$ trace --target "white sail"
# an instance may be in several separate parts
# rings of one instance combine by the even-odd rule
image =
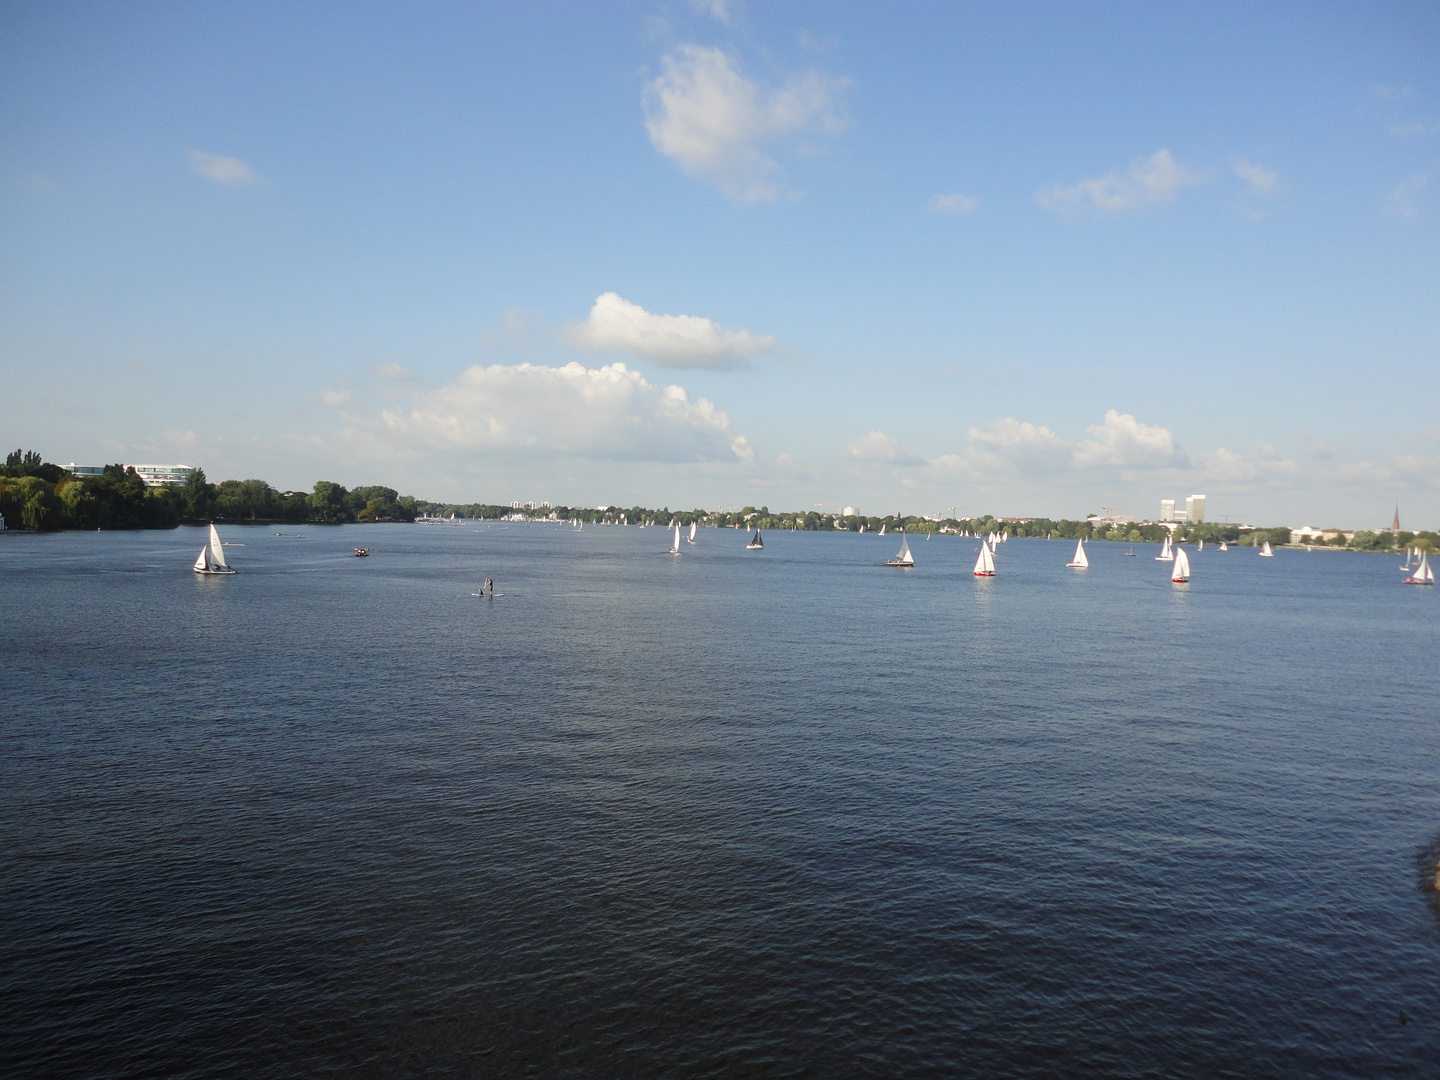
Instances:
[[[1188,557],[1183,549],[1176,549],[1171,581],[1178,582],[1185,582],[1189,580],[1190,572]]]
[[[882,537],[886,535],[887,524],[883,523],[879,534]]]
[[[1174,557],[1170,535],[1168,533],[1164,540],[1161,554],[1156,557],[1156,561],[1172,561]]]
[[[1202,538],[1198,543],[1197,547],[1197,551],[1203,551],[1204,547],[1204,541]]]
[[[914,558],[908,546],[908,538],[902,535],[902,543],[900,548],[892,562],[896,565],[909,566],[914,566]]]
[[[207,543],[201,550],[192,568],[198,572],[208,572],[211,568],[208,561],[209,547]]]
[[[1428,557],[1422,553],[1420,564],[1416,572],[1417,578],[1428,583],[1433,583],[1435,579],[1434,572],[1428,562]]]
[[[677,521],[674,527],[674,533],[670,553],[679,555],[681,538],[680,531],[680,527]]]
[[[1263,544],[1260,554],[1267,557],[1273,557],[1273,553],[1270,542],[1267,539]]]
[[[1228,543],[1222,540],[1219,545],[1219,550],[1223,552],[1228,552]]]
[[[688,538],[689,542],[693,544],[695,542],[697,531],[697,523],[692,520]]]
[[[1077,546],[1073,560],[1068,565],[1069,567],[1084,568],[1088,567],[1088,559],[1085,552],[1083,538],[1077,541]]]
[[[221,540],[215,526],[211,523],[209,531],[209,540],[210,556],[215,566],[221,568],[229,568],[226,561]]]

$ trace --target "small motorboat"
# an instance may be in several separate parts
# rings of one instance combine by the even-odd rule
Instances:
[[[370,549],[367,547],[358,547],[353,549],[355,557],[367,557],[370,553]]]

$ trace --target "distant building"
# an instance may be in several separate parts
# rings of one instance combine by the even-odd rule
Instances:
[[[149,487],[177,486],[185,483],[194,467],[187,465],[169,465],[136,464],[121,466],[126,469],[134,469],[141,480]],[[105,467],[81,465],[72,462],[64,467],[70,472],[80,477],[97,477],[103,475]]]
[[[1204,520],[1206,496],[1202,495],[1190,495],[1185,502],[1185,510],[1176,511],[1176,499],[1160,499],[1161,510],[1159,519],[1160,523],[1198,523]]]
[[[134,469],[138,476],[149,487],[177,486],[183,484],[194,469],[188,465],[128,465],[127,468]]]
[[[856,513],[855,507],[847,506],[842,509],[841,517],[847,517],[854,516]]]

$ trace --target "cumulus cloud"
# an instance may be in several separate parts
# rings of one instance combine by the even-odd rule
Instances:
[[[978,198],[958,193],[951,194],[936,194],[931,201],[931,209],[936,212],[957,215],[967,215],[978,208]]]
[[[1300,470],[1296,462],[1286,457],[1273,445],[1262,443],[1250,454],[1240,454],[1222,447],[1201,457],[1200,468],[1205,484],[1221,490],[1249,490],[1258,487],[1278,487],[1294,482]]]
[[[1431,179],[1431,173],[1414,175],[1401,182],[1390,192],[1382,206],[1382,211],[1389,216],[1410,219],[1420,217],[1422,210],[1421,199]]]
[[[968,434],[969,442],[984,455],[1001,459],[1009,464],[1029,470],[1050,470],[1062,465],[1067,461],[1070,451],[1064,440],[1049,428],[1008,418],[990,423],[989,428],[970,428]]]
[[[963,479],[996,481],[1004,477],[1061,480],[1085,474],[1188,468],[1190,461],[1167,428],[1143,424],[1132,416],[1109,409],[1102,423],[1089,428],[1090,439],[1072,444],[1048,427],[1007,418],[967,430],[968,448],[962,453],[953,452],[927,459],[915,454],[897,439],[876,429],[850,443],[845,450],[851,460],[877,465],[923,466],[920,472],[935,481]]]
[[[732,429],[728,416],[703,397],[692,400],[680,385],[656,386],[621,362],[592,369],[575,362],[558,367],[527,364],[472,366],[449,386],[412,396],[409,409],[383,410],[378,426],[363,417],[346,416],[352,423],[372,427],[377,438],[395,446],[461,453],[468,451],[612,461],[678,462],[753,460],[753,451]]]
[[[205,152],[194,149],[188,149],[185,156],[192,171],[201,176],[218,183],[229,186],[255,185],[262,183],[262,179],[245,163],[238,159]]]
[[[681,369],[725,369],[743,366],[756,356],[780,352],[775,337],[756,335],[744,329],[727,330],[711,320],[700,316],[655,314],[613,292],[606,292],[597,298],[586,320],[565,328],[561,339],[573,347],[596,351],[622,351],[651,361],[662,367]]]
[[[1143,424],[1133,416],[1111,409],[1106,412],[1103,422],[1087,429],[1094,438],[1076,445],[1071,459],[1077,467],[1174,468],[1187,468],[1190,462],[1170,432],[1162,427]]]
[[[1041,207],[1069,216],[1093,211],[1110,215],[1169,203],[1182,190],[1203,182],[1203,176],[1180,166],[1167,149],[1161,149],[1148,157],[1135,161],[1128,171],[1085,180],[1069,187],[1057,187],[1037,192],[1036,199]]]
[[[1246,182],[1252,191],[1262,194],[1269,194],[1275,192],[1279,177],[1276,172],[1244,160],[1232,161],[1232,169],[1235,175]]]
[[[372,365],[369,370],[375,377],[394,382],[413,382],[419,380],[419,376],[403,365],[393,362]]]
[[[770,201],[787,194],[782,167],[762,149],[773,144],[786,144],[813,133],[837,133],[845,126],[835,110],[846,81],[811,72],[770,91],[744,76],[726,53],[719,49],[686,44],[678,47],[662,59],[661,74],[647,86],[643,100],[647,132],[655,149],[676,162],[686,173],[710,182],[735,200],[750,203]]]
[[[1391,125],[1388,130],[1393,137],[1403,139],[1432,136],[1440,133],[1440,121],[1431,119]]]
[[[1409,99],[1413,94],[1413,88],[1406,86],[1398,86],[1386,84],[1375,84],[1368,88],[1366,92],[1368,96],[1375,100],[1382,101],[1399,101]]]
[[[725,25],[730,25],[737,5],[731,0],[691,0],[691,6],[698,12],[708,15]]]
[[[878,430],[872,430],[864,436],[849,443],[846,450],[849,457],[856,461],[902,465],[916,465],[925,463],[923,459],[914,454],[898,440]]]

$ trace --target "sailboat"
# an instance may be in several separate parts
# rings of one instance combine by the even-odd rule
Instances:
[[[995,566],[993,553],[988,543],[982,543],[973,574],[978,577],[995,577]]]
[[[207,544],[203,547],[193,566],[195,572],[203,574],[233,574],[238,571],[228,565],[223,551],[222,542],[213,523],[209,526],[209,536]]]
[[[897,555],[888,561],[883,565],[901,567],[912,567],[916,564],[908,546],[908,538],[902,534],[902,543]]]
[[[1088,559],[1085,552],[1083,538],[1077,541],[1077,546],[1073,560],[1065,565],[1071,568],[1088,568]]]
[[[1161,554],[1156,557],[1156,561],[1173,561],[1174,557],[1170,535],[1167,534],[1164,540]]]
[[[763,549],[763,543],[760,532],[757,525],[754,533],[749,542],[746,546],[746,550],[759,550]]]
[[[1228,543],[1222,540],[1219,545],[1219,551],[1224,552],[1228,552]]]
[[[1415,549],[1411,549],[1407,548],[1405,555],[1405,563],[1398,568],[1401,570],[1407,571],[1411,569],[1414,563]]]
[[[882,537],[886,535],[886,529],[887,527],[885,523],[882,523],[882,527],[878,535]]]
[[[696,521],[692,521],[687,539],[687,543],[696,544],[697,525]]]
[[[1429,566],[1427,553],[1421,552],[1420,562],[1413,575],[1405,580],[1405,584],[1422,585],[1433,585],[1435,578],[1433,569]]]
[[[1197,547],[1197,551],[1203,551],[1205,542],[1202,538],[1198,543]]]
[[[680,531],[680,527],[677,521],[674,527],[673,539],[671,547],[668,552],[673,555],[679,555],[681,538]]]
[[[1273,553],[1270,542],[1267,539],[1263,544],[1262,549],[1259,553],[1261,557],[1273,557]]]
[[[1188,557],[1183,549],[1176,549],[1171,581],[1177,583],[1187,583],[1190,578],[1190,570]]]

